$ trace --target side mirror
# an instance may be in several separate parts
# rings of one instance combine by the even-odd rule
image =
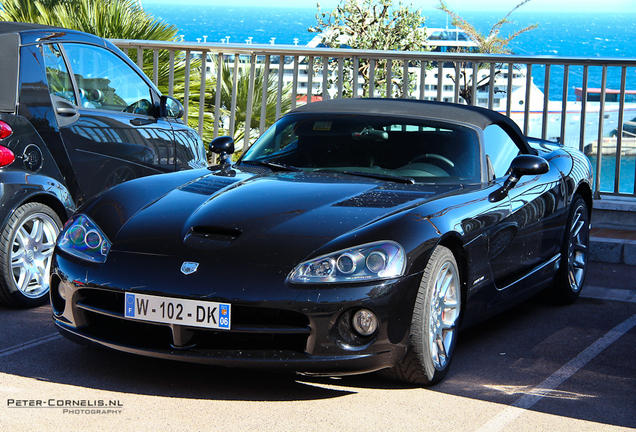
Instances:
[[[160,99],[160,113],[161,117],[175,118],[173,119],[182,118],[184,114],[184,110],[183,106],[179,101],[172,97],[168,96],[162,95]]]
[[[489,202],[498,202],[507,196],[509,191],[515,186],[522,176],[527,175],[539,175],[547,173],[549,170],[549,164],[544,158],[534,155],[523,154],[516,157],[512,162],[510,168],[511,173],[504,183],[502,187],[489,195]]]
[[[230,165],[231,159],[230,155],[234,153],[234,141],[232,137],[228,136],[221,136],[216,138],[210,143],[209,148],[212,153],[218,154],[222,165]]]

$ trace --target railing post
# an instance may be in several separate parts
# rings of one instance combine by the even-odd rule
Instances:
[[[548,117],[550,82],[550,66],[548,63],[545,70],[544,91],[542,119],[542,125],[541,138],[546,140],[547,135]]]
[[[568,97],[569,75],[569,66],[564,64],[564,75],[562,87],[563,88],[562,97],[561,125],[560,134],[560,143],[565,144],[566,137],[567,111]]]
[[[579,149],[580,151],[584,151],[585,145],[584,138],[585,134],[586,122],[586,115],[588,84],[588,65],[584,65],[583,69],[582,88],[581,116],[580,126]]]
[[[205,102],[206,71],[207,69],[207,51],[202,51],[201,72],[201,79],[199,95],[199,109],[198,130],[199,136],[203,138],[203,126]]]
[[[443,62],[438,62],[437,77],[437,100],[439,101],[443,101]]]
[[[252,54],[250,57],[250,64],[248,82],[248,90],[247,105],[245,108],[245,118],[244,131],[243,150],[248,150],[250,143],[251,121],[253,112],[254,95],[256,63],[256,55]]]
[[[220,109],[222,94],[223,67],[223,53],[219,52],[217,55],[217,84],[215,94],[215,102],[214,125],[214,138],[218,137],[219,133],[220,115]]]
[[[323,67],[322,65],[322,96],[323,100],[329,99],[329,68],[328,57],[324,56],[322,58]]]
[[[268,96],[269,81],[270,69],[270,55],[265,55],[265,63],[263,71],[263,78],[261,107],[259,127],[259,134],[261,134],[265,131],[266,127],[267,108]]]
[[[175,51],[170,49],[169,54],[169,96],[174,96],[174,78],[175,58]]]
[[[191,54],[190,50],[185,50],[185,70],[184,93],[184,99],[183,103],[184,107],[184,120],[186,124],[188,124],[189,104],[189,94],[190,76],[191,58]]]
[[[283,95],[283,84],[285,68],[285,57],[282,53],[279,57],[278,81],[277,91],[276,108],[276,117],[275,115],[276,120],[281,117],[281,111],[282,107],[281,107]]]
[[[489,91],[488,104],[488,108],[492,110],[493,108],[494,102],[494,98],[495,76],[495,63],[490,63],[489,70]]]
[[[526,87],[524,107],[524,122],[523,131],[525,135],[528,135],[530,120],[529,115],[530,111],[531,95],[531,88],[533,83],[532,78],[532,64],[530,63],[526,65]]]
[[[308,72],[307,83],[307,104],[308,104],[312,102],[313,89],[313,72],[314,58],[313,56],[309,56],[308,61],[308,67],[307,74]]]
[[[338,65],[337,86],[337,95],[338,99],[343,97],[344,85],[344,60],[341,56],[338,59]]]
[[[604,110],[606,91],[607,70],[607,66],[603,64],[602,71],[601,91],[599,107],[599,123],[598,134],[597,149],[596,172],[595,184],[594,199],[600,199],[600,182],[601,170],[602,154],[603,132],[604,114]]]
[[[374,96],[375,90],[375,73],[376,59],[372,58],[369,61],[369,84],[368,82],[369,88],[369,98],[373,98],[375,95]]]
[[[293,59],[294,65],[293,69],[292,86],[292,90],[291,109],[294,109],[296,106],[297,98],[298,78],[298,74],[299,58],[296,54]]]

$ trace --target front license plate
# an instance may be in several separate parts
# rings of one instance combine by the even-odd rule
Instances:
[[[192,300],[178,299],[166,297],[138,294],[125,293],[125,317],[146,321],[171,324],[218,329],[230,329],[231,317],[231,304]]]

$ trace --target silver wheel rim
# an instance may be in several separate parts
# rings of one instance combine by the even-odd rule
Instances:
[[[49,289],[48,275],[50,270],[51,259],[59,229],[59,227],[51,217],[43,213],[35,213],[20,224],[12,241],[11,260],[11,269],[14,283],[17,289],[25,296],[29,298],[39,298],[46,294]]]
[[[584,206],[579,206],[575,212],[570,229],[569,235],[568,258],[568,278],[570,286],[573,292],[578,292],[581,288],[586,271],[589,231],[589,224],[587,220],[587,213]]]
[[[460,310],[460,289],[458,272],[454,264],[447,260],[441,267],[436,277],[431,300],[430,311],[429,334],[429,346],[432,359],[434,365],[437,370],[443,370],[447,365],[450,359],[449,352],[456,336],[456,325]]]

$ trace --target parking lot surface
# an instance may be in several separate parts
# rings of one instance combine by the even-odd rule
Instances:
[[[446,380],[432,388],[419,388],[384,381],[372,374],[338,378],[323,378],[219,368],[145,358],[114,352],[84,348],[61,337],[54,328],[49,305],[29,310],[0,309],[0,430],[116,430],[120,431],[193,430],[348,430],[547,431],[615,431],[636,429],[636,266],[591,263],[582,297],[572,306],[557,307],[536,297],[495,318],[460,333],[453,364]]]

